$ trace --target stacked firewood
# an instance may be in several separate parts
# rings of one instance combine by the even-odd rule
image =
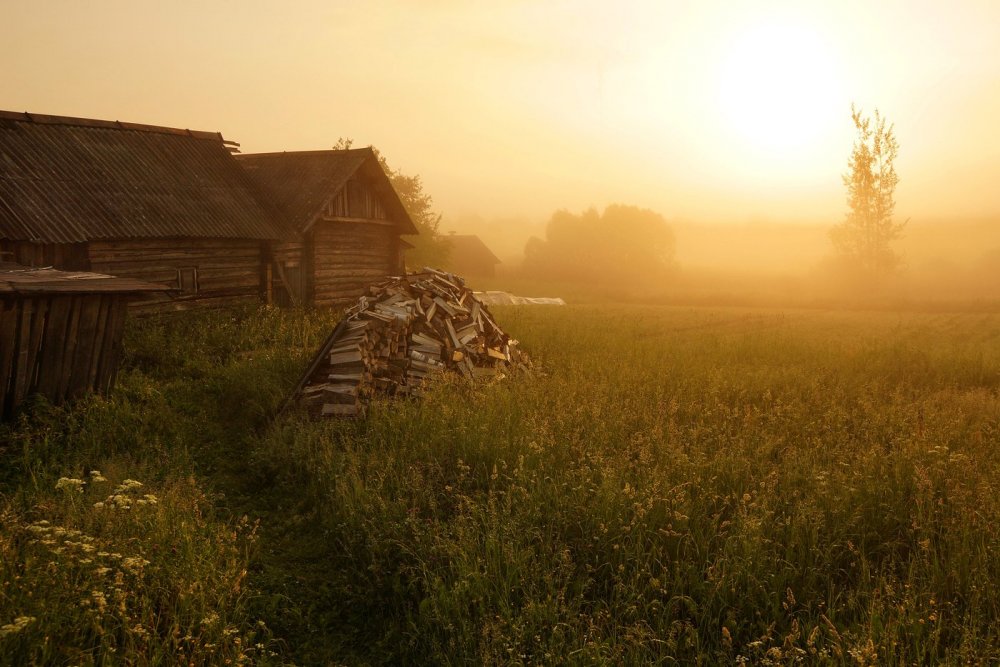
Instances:
[[[301,380],[295,393],[313,415],[350,417],[363,415],[369,399],[375,394],[419,396],[435,373],[457,372],[470,380],[494,378],[509,368],[527,366],[527,357],[517,349],[517,341],[512,339],[499,327],[486,306],[467,288],[463,279],[453,274],[426,268],[422,272],[389,278],[370,287],[369,293],[352,306],[327,340]]]

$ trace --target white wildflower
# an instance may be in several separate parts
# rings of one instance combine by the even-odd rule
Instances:
[[[55,487],[58,491],[60,489],[75,490],[81,493],[83,492],[84,481],[80,479],[74,478],[61,477],[57,482]]]
[[[95,590],[91,592],[91,599],[96,605],[99,611],[103,612],[107,606],[107,600],[103,592]]]
[[[138,574],[142,569],[151,562],[139,557],[127,557],[122,560],[122,567],[130,571],[135,574]]]
[[[12,623],[0,626],[0,638],[19,632],[37,619],[31,616],[20,616],[15,618]]]

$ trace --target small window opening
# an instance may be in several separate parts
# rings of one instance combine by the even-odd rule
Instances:
[[[197,267],[186,267],[177,269],[177,285],[182,294],[197,294],[199,291],[199,280]]]

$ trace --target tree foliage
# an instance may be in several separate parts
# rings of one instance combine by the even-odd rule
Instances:
[[[418,230],[418,235],[408,237],[406,241],[414,246],[406,251],[406,263],[409,268],[419,268],[425,266],[441,266],[447,261],[450,252],[451,244],[439,231],[441,215],[433,210],[432,196],[424,191],[420,175],[408,175],[399,170],[392,169],[383,154],[374,146],[370,146]],[[346,150],[352,147],[353,139],[340,137],[332,149],[337,150]]]
[[[673,265],[675,242],[673,234],[661,215],[651,210],[625,205],[610,205],[601,213],[592,208],[578,215],[562,210],[555,212],[547,226],[545,239],[531,238],[525,249],[525,273],[534,277],[592,283],[647,281],[665,277]]]
[[[831,230],[831,239],[839,255],[871,276],[878,276],[893,272],[899,267],[901,258],[891,247],[892,242],[901,237],[905,223],[896,223],[893,218],[895,205],[894,192],[899,180],[894,167],[898,146],[893,125],[886,125],[886,119],[875,109],[874,119],[865,116],[852,105],[852,118],[857,135],[848,164],[848,172],[842,177],[847,190],[848,213],[844,221]]]

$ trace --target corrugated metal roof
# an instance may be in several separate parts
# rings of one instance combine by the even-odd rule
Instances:
[[[321,213],[326,203],[338,194],[352,176],[359,172],[363,173],[379,192],[391,220],[396,223],[400,234],[417,234],[415,226],[372,149],[359,149],[247,154],[236,155],[237,161],[244,166],[269,205],[299,232],[307,230]]]
[[[125,123],[0,111],[0,238],[33,242],[68,243],[104,239],[189,237],[277,239],[289,236],[281,223],[256,199],[251,181],[232,157],[221,134]]]

